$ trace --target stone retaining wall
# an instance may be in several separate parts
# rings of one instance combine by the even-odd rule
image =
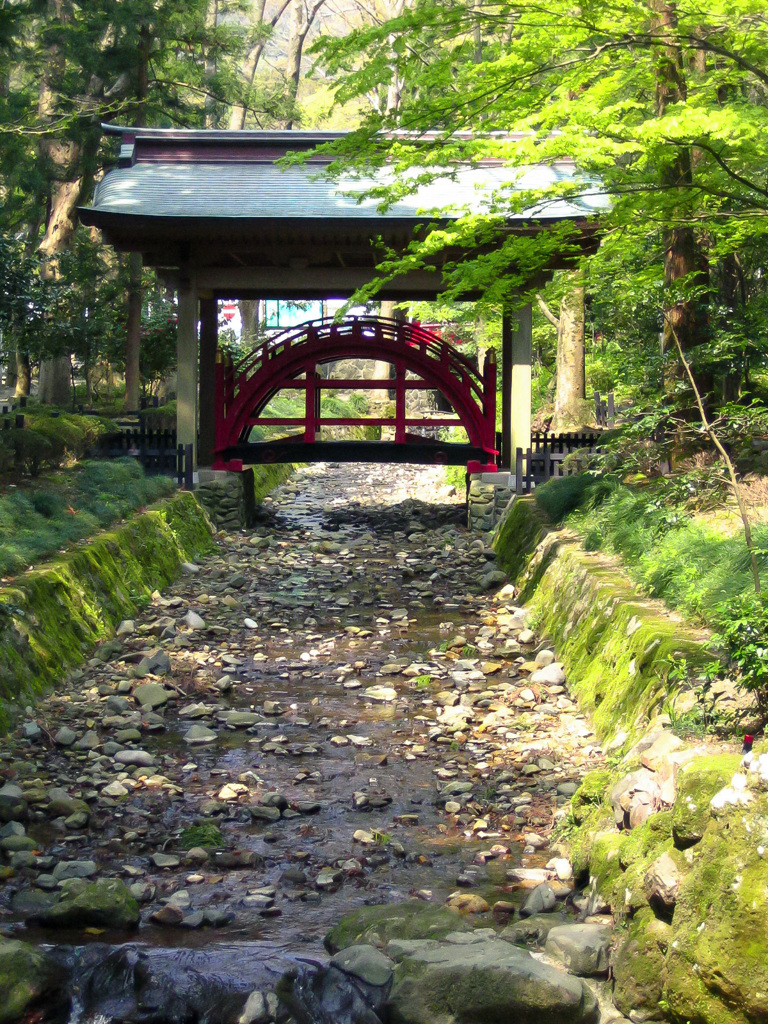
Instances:
[[[288,463],[269,466],[259,466],[235,472],[199,470],[199,485],[195,493],[200,503],[204,507],[216,529],[232,532],[251,527],[254,522],[257,504],[269,491],[289,477],[294,467]]]
[[[66,670],[81,663],[96,644],[111,635],[119,620],[129,617],[154,591],[172,581],[183,561],[192,561],[213,548],[210,522],[192,494],[182,492],[151,510],[69,552],[26,573],[0,590],[0,728],[7,724],[10,704],[55,684]]]
[[[678,1024],[755,1024],[768,1018],[768,745],[763,739],[742,762],[737,743],[685,742],[674,733],[670,723],[703,708],[701,695],[669,670],[684,658],[689,669],[712,659],[704,646],[706,636],[685,625],[660,603],[641,597],[623,572],[608,558],[582,550],[575,537],[564,530],[551,530],[533,498],[514,499],[492,541],[500,562],[514,579],[538,629],[549,638],[565,665],[570,686],[606,748],[626,753],[586,776],[560,820],[559,836],[570,854],[576,886],[586,886],[585,914],[612,913],[615,925],[611,967],[613,1005],[631,1021],[666,1021]],[[718,713],[744,710],[744,695],[726,679],[709,693]]]
[[[490,532],[496,527],[514,494],[514,477],[507,472],[473,474],[470,478],[467,500],[468,508],[468,528],[474,532]]]
[[[688,685],[683,673],[671,671],[684,663],[693,672],[713,659],[704,646],[709,636],[686,625],[660,602],[641,597],[625,573],[606,557],[583,551],[574,534],[550,528],[532,496],[513,500],[492,540],[500,563],[519,589],[519,597],[532,607],[534,626],[550,640],[564,664],[573,690],[583,709],[591,715],[600,740],[625,748],[636,738],[678,689]]]

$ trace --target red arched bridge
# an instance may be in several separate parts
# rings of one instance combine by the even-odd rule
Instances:
[[[226,357],[217,359],[215,380],[216,434],[214,468],[242,469],[242,464],[323,461],[355,461],[453,464],[474,463],[472,469],[495,470],[496,363],[491,352],[482,372],[445,340],[415,323],[372,317],[357,317],[338,322],[328,319],[311,321],[273,336],[236,364]],[[321,414],[321,395],[324,390],[365,391],[383,388],[394,392],[394,416],[328,416]],[[394,366],[394,378],[386,380],[323,378],[319,366],[344,359],[380,360]],[[340,426],[394,427],[394,441],[320,441],[321,428]],[[424,415],[407,416],[407,392],[419,390],[438,390],[454,412],[449,418]],[[282,390],[304,390],[303,416],[273,416],[267,408],[272,399]],[[447,442],[413,433],[413,428],[463,426],[469,442]],[[250,440],[255,427],[302,428],[291,436],[267,440]]]

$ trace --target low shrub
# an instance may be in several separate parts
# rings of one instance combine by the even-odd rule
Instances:
[[[763,723],[768,722],[768,594],[759,594],[739,594],[717,608],[716,630],[711,639],[712,646],[724,655],[737,673],[740,686],[754,694]]]
[[[533,493],[536,503],[546,514],[551,523],[560,524],[566,515],[578,508],[593,508],[607,498],[617,487],[617,483],[609,478],[603,478],[588,474],[575,474],[570,476],[555,478],[535,488]]]

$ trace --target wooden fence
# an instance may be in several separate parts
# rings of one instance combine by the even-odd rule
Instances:
[[[602,399],[599,391],[594,391],[595,411],[595,417],[597,424],[601,427],[610,429],[615,426],[616,416],[614,396],[613,392],[608,393],[605,399]]]
[[[526,450],[517,447],[515,462],[515,490],[517,494],[529,494],[534,487],[551,479],[574,474],[581,471],[576,465],[565,467],[565,460],[576,451],[585,450],[591,452],[596,450],[600,435],[589,433],[556,435],[536,434],[532,435],[532,446]]]
[[[148,475],[169,475],[177,477],[178,486],[187,489],[192,489],[192,475],[193,471],[192,456],[193,445],[178,445],[176,431],[168,429],[153,429],[142,426],[126,429],[108,434],[100,439],[99,448],[93,453],[96,457],[113,458],[127,456],[137,458]]]

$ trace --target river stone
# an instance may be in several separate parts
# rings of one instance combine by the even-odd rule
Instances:
[[[405,959],[396,967],[394,984],[389,1003],[391,1024],[498,1024],[502,1021],[513,1021],[517,1024],[597,1024],[599,1013],[595,997],[581,980],[537,961],[526,951],[494,938],[461,945],[447,944],[421,951]]]
[[[547,937],[545,952],[554,959],[561,961],[570,973],[580,976],[593,976],[607,974],[609,967],[609,956],[612,939],[612,930],[610,926],[583,923],[557,926],[551,929]]]
[[[178,867],[180,864],[180,857],[176,855],[160,853],[155,853],[150,858],[155,867],[162,869],[168,869]]]
[[[55,866],[53,870],[53,876],[58,881],[62,881],[68,879],[77,879],[88,878],[96,875],[98,868],[96,863],[92,860],[76,860],[72,861],[59,861]]]
[[[550,664],[537,669],[529,676],[531,684],[538,684],[546,686],[551,686],[562,685],[565,681],[565,672],[562,664],[558,662],[554,662]]]
[[[214,731],[202,725],[194,724],[187,732],[184,736],[184,742],[190,745],[201,745],[211,743],[217,740],[218,734]]]
[[[205,620],[198,614],[194,611],[190,609],[186,614],[184,620],[185,624],[191,629],[196,630],[202,630],[206,628]]]
[[[555,893],[551,886],[546,882],[537,886],[529,894],[520,910],[520,917],[528,917],[552,911],[557,907],[557,898]]]
[[[0,821],[5,822],[9,822],[19,820],[27,816],[27,806],[26,802],[23,798],[23,792],[21,788],[14,783],[6,782],[0,789]]]
[[[151,767],[155,762],[155,758],[147,751],[136,749],[131,750],[130,749],[118,751],[114,756],[115,760],[120,764],[128,766],[145,767]]]
[[[79,750],[92,750],[99,746],[101,741],[97,733],[93,730],[88,730],[82,737],[75,742],[75,748]]]
[[[168,674],[171,670],[171,663],[169,655],[163,649],[158,648],[142,659],[136,669],[136,673],[138,677],[142,677],[147,674],[164,675]]]
[[[100,879],[84,886],[75,886],[64,891],[58,901],[38,916],[40,923],[48,927],[74,928],[89,927],[117,929],[132,929],[137,927],[140,921],[138,904],[125,884],[117,879]]]
[[[63,787],[52,787],[47,792],[48,803],[46,810],[51,817],[67,816],[74,813],[78,810],[87,809],[87,805],[82,801],[70,796],[68,792]]]
[[[509,925],[499,934],[499,938],[519,946],[543,946],[551,929],[567,923],[567,919],[557,914],[544,914],[529,917],[515,922]]]
[[[77,741],[77,732],[66,726],[64,726],[58,730],[54,736],[54,741],[57,746],[68,747],[72,746]]]
[[[409,901],[402,904],[364,907],[360,907],[342,919],[324,938],[324,945],[331,954],[353,945],[364,944],[384,948],[391,939],[439,939],[452,932],[471,930],[471,924],[454,910],[442,907],[430,907],[419,901]]]
[[[101,789],[101,795],[106,796],[113,799],[117,799],[128,795],[128,789],[116,780]]]
[[[271,1024],[276,1019],[278,1010],[278,1003],[274,993],[255,990],[249,996],[238,1019],[237,1024]]]
[[[9,854],[21,851],[31,851],[37,848],[38,844],[32,838],[25,835],[12,835],[0,840],[0,849],[5,853]]]
[[[395,966],[394,962],[375,947],[367,945],[356,945],[341,951],[331,958],[330,964],[347,974],[360,979],[366,984],[377,987],[387,986],[391,983]]]
[[[133,695],[136,701],[144,708],[153,709],[162,706],[167,703],[171,696],[171,692],[159,683],[143,683],[134,688]]]
[[[262,715],[253,712],[241,711],[231,711],[227,712],[221,712],[217,715],[217,719],[229,727],[238,729],[243,728],[248,728],[262,721]]]
[[[394,701],[397,697],[397,693],[395,689],[381,685],[374,685],[367,688],[362,692],[367,699],[377,702],[389,702]]]
[[[46,1019],[49,1013],[55,1017],[55,1011],[64,1009],[65,999],[63,988],[65,971],[45,953],[31,945],[20,941],[0,939],[0,1017],[0,1024],[11,1024],[25,1018],[35,1005],[45,1001]]]

